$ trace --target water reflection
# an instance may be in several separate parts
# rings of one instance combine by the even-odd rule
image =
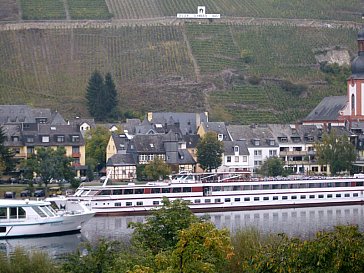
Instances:
[[[364,231],[364,206],[357,205],[355,206],[341,206],[286,209],[280,209],[249,211],[241,211],[214,213],[209,213],[212,222],[219,228],[227,228],[233,233],[239,229],[250,227],[254,227],[264,232],[285,233],[291,236],[295,236],[305,238],[311,237],[317,232],[323,230],[329,230],[338,225],[354,224],[359,226],[360,230]],[[85,225],[81,233],[61,236],[0,240],[0,251],[4,251],[10,253],[14,250],[16,246],[21,246],[28,250],[40,250],[48,253],[54,257],[61,257],[63,254],[75,251],[79,247],[81,242],[93,242],[101,238],[120,240],[128,240],[133,231],[127,227],[130,222],[141,222],[145,220],[145,216],[109,216],[107,217],[94,217]]]

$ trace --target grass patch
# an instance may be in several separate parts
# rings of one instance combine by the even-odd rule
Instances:
[[[66,19],[65,9],[62,1],[58,0],[21,0],[22,16],[22,20],[49,20]]]
[[[112,15],[108,10],[107,6],[104,0],[68,0],[69,9],[70,13],[71,19],[109,19],[113,16]]]

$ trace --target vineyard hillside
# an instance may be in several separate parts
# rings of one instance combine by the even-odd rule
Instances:
[[[177,11],[195,13],[200,1],[154,0],[63,0],[38,0],[32,1],[0,0],[0,104],[27,104],[38,107],[48,107],[58,111],[68,118],[76,116],[88,117],[85,98],[87,81],[94,69],[104,73],[111,72],[117,86],[120,112],[141,116],[148,111],[208,111],[212,120],[246,124],[259,123],[296,122],[306,116],[324,96],[346,94],[346,79],[350,74],[348,63],[356,54],[356,35],[360,27],[361,1],[348,0],[314,1],[218,0],[205,1],[207,13],[222,13],[221,20],[184,21],[176,18]],[[345,64],[341,67],[326,67],[323,61],[339,59]]]

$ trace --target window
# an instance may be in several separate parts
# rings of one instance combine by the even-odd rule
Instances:
[[[264,201],[268,201],[269,199],[269,197],[263,197],[263,198]]]
[[[234,146],[234,151],[235,153],[239,153],[239,146]]]
[[[254,201],[259,201],[261,199],[258,197],[254,197]]]
[[[121,203],[119,202],[117,202],[113,205],[116,207],[121,207]]]
[[[250,198],[249,197],[245,197],[244,200],[245,202],[250,201]]]
[[[234,201],[236,202],[240,202],[240,198],[235,198]]]
[[[247,162],[247,156],[243,156],[243,162]]]
[[[72,153],[79,153],[80,151],[80,150],[79,146],[72,146]]]
[[[332,198],[334,196],[332,194],[328,194],[327,197],[328,198]]]
[[[205,203],[211,203],[211,199],[205,199]]]
[[[230,163],[231,161],[231,156],[227,156],[227,162]]]
[[[182,188],[183,192],[192,192],[192,188],[190,187],[186,187]]]
[[[162,193],[170,193],[170,189],[168,188],[162,188]]]
[[[153,201],[153,205],[159,205],[159,201]]]
[[[235,156],[235,162],[239,162],[239,156]]]
[[[43,143],[49,143],[49,136],[42,136],[41,141]]]
[[[72,136],[71,137],[71,142],[79,142],[80,141],[80,137],[78,135],[74,135]]]
[[[319,196],[318,194],[318,198],[324,198],[324,195],[320,194]]]
[[[358,197],[358,193],[353,193],[353,197]]]
[[[214,203],[220,203],[221,201],[222,200],[218,198],[218,199],[213,200],[216,202]]]
[[[174,193],[178,193],[182,192],[182,189],[180,188],[173,188],[172,191]]]
[[[288,198],[288,196],[282,196],[282,200],[287,200]]]
[[[200,199],[196,199],[195,198],[194,203],[197,204],[201,203],[201,200]]]
[[[310,195],[309,197],[310,199],[314,199],[315,197],[315,195]]]
[[[223,137],[224,139],[223,134],[218,134],[218,139],[219,141],[223,141]]]
[[[11,139],[13,142],[18,142],[19,140],[19,136],[12,136]]]
[[[34,152],[34,147],[27,147],[27,154],[33,154]]]
[[[135,189],[135,194],[144,194],[144,189]]]
[[[136,205],[139,206],[143,206],[143,202],[141,201],[137,201]]]
[[[160,193],[160,188],[152,188],[151,191],[152,195],[154,193]]]
[[[262,156],[262,150],[254,150],[254,156]]]
[[[341,194],[336,194],[336,197],[339,198],[341,197]]]
[[[126,202],[126,206],[132,206],[132,202]]]
[[[26,138],[26,142],[31,143],[35,142],[34,141],[34,137],[32,136],[27,136]]]
[[[306,199],[306,196],[304,195],[302,195],[301,194],[300,199]]]
[[[291,196],[291,199],[297,199],[297,196]]]
[[[345,194],[344,197],[350,197],[350,194]]]
[[[277,156],[277,150],[269,150],[269,155],[270,157],[275,156]]]
[[[56,142],[61,143],[65,141],[65,137],[62,135],[56,137]]]
[[[278,196],[273,196],[273,200],[278,200]]]
[[[231,202],[231,199],[229,198],[225,198],[225,202]]]
[[[124,192],[124,194],[133,194],[133,189],[125,189]]]

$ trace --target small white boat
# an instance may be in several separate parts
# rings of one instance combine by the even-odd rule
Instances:
[[[94,216],[94,213],[81,204],[72,204],[68,206],[70,209],[55,210],[51,205],[51,201],[44,201],[32,200],[0,199],[0,238],[28,236],[39,236],[79,232],[84,224]],[[72,205],[78,209],[72,209]]]

